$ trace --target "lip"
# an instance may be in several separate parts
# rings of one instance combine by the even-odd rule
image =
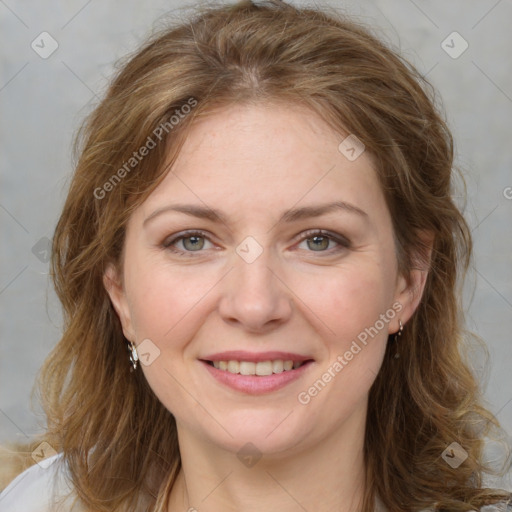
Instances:
[[[203,361],[227,361],[232,360],[239,361],[258,362],[278,360],[291,360],[295,362],[302,362],[314,359],[310,356],[305,356],[298,354],[287,352],[275,351],[259,352],[259,353],[240,350],[235,351],[227,351],[213,354],[198,358]]]
[[[228,371],[218,369],[211,365],[205,360],[198,360],[212,377],[222,384],[241,392],[252,395],[260,395],[276,391],[295,381],[305,374],[314,361],[310,358],[302,358],[301,360],[307,361],[299,368],[267,376],[233,374]],[[234,358],[230,360],[251,360],[249,359],[236,359]],[[281,357],[274,357],[274,359],[281,359]],[[213,359],[216,360],[226,360],[224,359]],[[268,360],[273,358],[261,359]],[[293,359],[291,356],[288,360]],[[279,354],[275,352],[271,354]],[[299,361],[299,359],[294,360]]]

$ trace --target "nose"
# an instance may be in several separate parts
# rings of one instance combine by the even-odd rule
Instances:
[[[236,255],[234,259],[234,267],[223,281],[223,288],[218,311],[225,322],[238,325],[248,332],[264,332],[274,329],[288,321],[292,313],[292,293],[280,277],[275,264],[273,266],[268,250],[264,250],[262,254],[252,263],[248,263]]]

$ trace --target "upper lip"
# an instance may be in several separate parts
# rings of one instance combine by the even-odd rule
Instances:
[[[291,360],[295,362],[301,362],[313,359],[309,356],[305,356],[298,354],[289,352],[275,351],[259,352],[259,353],[240,350],[236,350],[234,351],[227,351],[213,354],[202,357],[200,359],[208,361],[229,361],[231,360],[238,361],[259,362],[277,360]]]

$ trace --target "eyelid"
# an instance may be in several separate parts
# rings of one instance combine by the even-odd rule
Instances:
[[[212,243],[210,235],[204,231],[197,229],[192,229],[190,230],[186,230],[169,236],[165,238],[161,245],[166,249],[170,249],[174,243],[178,242],[179,240],[197,235],[201,237],[206,239]],[[179,252],[193,253],[194,252],[203,252],[201,251],[186,251],[176,250]]]
[[[329,238],[331,240],[337,243],[337,247],[322,251],[306,251],[312,253],[317,253],[321,256],[329,256],[350,248],[352,245],[349,239],[343,235],[326,230],[322,229],[312,229],[301,233],[297,243],[301,243],[303,241],[316,236]]]

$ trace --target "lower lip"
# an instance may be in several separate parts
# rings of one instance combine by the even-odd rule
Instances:
[[[308,361],[298,368],[293,370],[284,371],[280,373],[264,376],[248,375],[234,374],[228,371],[218,369],[206,362],[201,360],[201,362],[216,380],[238,391],[253,395],[258,395],[278,390],[301,377],[307,370],[314,361]]]

